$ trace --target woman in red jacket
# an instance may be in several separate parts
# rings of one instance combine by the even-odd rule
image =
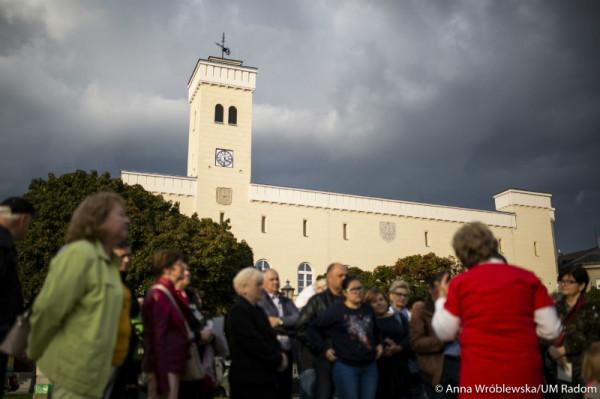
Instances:
[[[540,280],[532,272],[507,263],[498,253],[498,243],[489,228],[482,223],[474,222],[465,225],[458,230],[453,239],[453,246],[457,256],[468,270],[454,278],[449,284],[447,274],[440,284],[432,324],[438,338],[444,341],[454,340],[458,334],[461,348],[460,384],[459,397],[494,398],[502,397],[519,398],[541,398],[542,394],[536,390],[542,383],[542,366],[538,338],[553,339],[559,334],[561,325],[552,301]]]
[[[153,270],[157,278],[154,288],[149,290],[144,301],[142,312],[145,335],[145,354],[143,362],[143,370],[149,375],[148,394],[150,399],[156,398],[160,395],[168,395],[168,399],[177,399],[179,392],[180,377],[184,371],[189,353],[189,341],[186,323],[182,316],[187,313],[187,306],[176,292],[174,284],[183,278],[185,263],[181,254],[171,250],[162,250],[155,254],[153,261]],[[177,303],[178,309],[174,306],[173,299]]]

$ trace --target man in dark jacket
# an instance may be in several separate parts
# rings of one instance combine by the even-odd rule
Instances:
[[[263,285],[264,291],[261,299],[257,304],[265,311],[271,325],[277,334],[277,338],[283,350],[288,358],[288,367],[278,374],[277,397],[291,399],[292,395],[292,390],[293,346],[293,342],[290,336],[295,333],[295,329],[299,316],[299,311],[290,299],[280,294],[279,290],[280,286],[279,275],[274,269],[267,269],[263,275]]]
[[[301,387],[302,391],[301,396],[304,397],[322,399],[329,399],[333,397],[334,388],[331,378],[331,365],[324,355],[324,353],[319,353],[319,349],[308,339],[307,331],[310,324],[322,314],[328,307],[337,302],[343,300],[342,295],[342,284],[347,274],[347,266],[337,262],[329,265],[327,269],[326,277],[328,287],[325,291],[312,297],[309,301],[302,309],[298,323],[297,338],[303,344],[302,361]],[[311,374],[316,373],[316,379],[314,388],[311,387]]]
[[[5,336],[9,332],[17,317],[24,309],[22,292],[17,270],[17,254],[15,246],[15,242],[25,237],[34,213],[34,207],[27,201],[18,197],[12,197],[3,201],[0,205],[0,342],[4,340]],[[0,386],[0,398],[3,397],[5,375],[8,357],[4,354],[0,354],[0,376],[2,380]]]

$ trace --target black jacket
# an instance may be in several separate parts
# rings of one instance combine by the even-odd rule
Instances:
[[[320,355],[318,348],[313,345],[308,337],[308,329],[310,324],[315,320],[328,308],[333,304],[343,300],[342,296],[336,296],[328,289],[323,292],[314,295],[302,309],[297,324],[297,338],[302,345],[301,369],[304,370],[313,367],[314,358]]]
[[[8,230],[0,225],[0,340],[2,340],[8,332],[15,321],[17,316],[23,312],[23,299],[21,287],[17,271],[17,254],[12,236]]]
[[[281,347],[263,309],[250,303],[242,297],[237,297],[227,317],[225,329],[229,346],[231,357],[230,380],[232,391],[238,393],[246,386],[265,386],[271,390],[277,383],[277,369],[281,362]]]

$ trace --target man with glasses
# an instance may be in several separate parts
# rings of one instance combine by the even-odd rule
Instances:
[[[390,305],[390,309],[402,326],[403,329],[409,337],[409,324],[411,316],[410,312],[407,306],[410,293],[410,289],[408,283],[402,280],[395,280],[390,286],[389,293]],[[419,368],[417,362],[415,353],[409,347],[408,354],[408,366],[410,375],[409,378],[411,395],[415,398],[422,397],[422,386],[419,374]]]
[[[408,321],[410,321],[410,313],[407,307],[408,302],[408,298],[410,293],[408,284],[402,280],[395,280],[391,285],[389,291],[390,309],[403,324],[404,325],[408,325]],[[403,317],[406,323],[399,319]]]

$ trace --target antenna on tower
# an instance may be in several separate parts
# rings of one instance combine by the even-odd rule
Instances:
[[[221,48],[222,56],[221,58],[224,58],[224,55],[230,55],[230,50],[229,48],[225,46],[225,35],[224,31],[222,35],[222,39],[221,43],[215,42],[215,44]]]

